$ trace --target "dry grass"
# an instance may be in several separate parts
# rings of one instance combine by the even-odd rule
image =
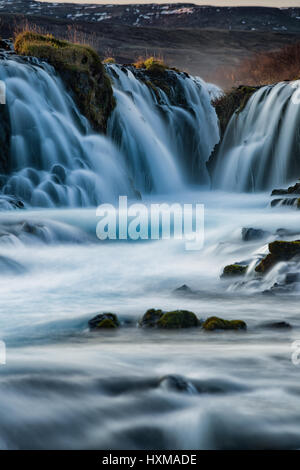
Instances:
[[[286,80],[292,80],[299,79],[300,75],[300,43],[295,43],[297,44],[288,45],[277,51],[265,52],[258,53],[253,56],[252,57],[241,62],[239,67],[223,68],[221,72],[227,87],[243,85],[258,86],[275,83]]]

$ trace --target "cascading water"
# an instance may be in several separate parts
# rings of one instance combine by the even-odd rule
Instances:
[[[216,89],[211,89],[201,79],[190,77],[180,73],[168,72],[171,76],[169,80],[175,82],[176,94],[185,105],[181,106],[172,104],[169,96],[157,86],[155,92],[152,87],[137,78],[131,70],[115,65],[111,65],[107,68],[113,81],[113,86],[117,104],[109,123],[108,132],[124,154],[132,174],[136,187],[141,191],[169,192],[180,189],[189,182],[199,182],[203,184],[208,184],[208,175],[205,164],[209,157],[212,150],[219,139],[217,116],[211,104],[211,97],[209,91],[214,94]],[[170,94],[175,93],[174,88],[170,87]],[[179,101],[174,95],[173,102]]]
[[[22,199],[32,206],[83,206],[96,205],[102,201],[114,199],[119,193],[128,194],[133,193],[122,161],[122,157],[114,146],[107,138],[92,133],[87,121],[79,113],[53,68],[46,64],[32,64],[14,59],[0,62],[0,79],[5,82],[7,93],[7,108],[9,112],[11,124],[11,172],[3,188],[3,194],[11,194]]]
[[[188,167],[191,174],[197,174],[200,181],[207,182],[205,163],[218,138],[217,119],[210,102],[210,96],[204,82],[176,74],[182,93],[189,105],[189,109],[172,106],[164,92],[159,91],[162,104],[158,104],[157,99],[142,82],[135,78],[131,71],[123,72],[116,65],[108,68],[114,80],[114,90],[117,102],[117,106],[109,122],[109,138],[93,133],[87,121],[79,112],[53,68],[44,62],[33,61],[29,62],[17,57],[0,61],[0,79],[6,82],[7,103],[11,124],[11,173],[4,177],[2,192],[6,195],[13,195],[31,206],[71,206],[75,207],[96,205],[101,202],[113,200],[120,194],[134,196],[136,188],[142,193],[151,191],[165,193],[183,188],[187,181],[184,177]]]
[[[266,86],[257,91],[250,99],[243,111],[233,115],[228,125],[221,144],[218,150],[212,177],[213,187],[231,191],[259,191],[273,188],[287,183],[294,180],[300,176],[300,107],[294,98],[297,92],[292,83],[280,83],[274,86]]]

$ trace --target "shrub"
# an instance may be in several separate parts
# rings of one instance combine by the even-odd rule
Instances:
[[[108,57],[104,59],[103,62],[105,64],[115,64],[116,62],[116,60],[112,57]]]
[[[288,45],[279,50],[257,53],[253,56],[242,61],[238,67],[229,67],[222,70],[223,80],[224,78],[227,86],[237,86],[242,84],[253,85],[265,85],[287,80],[294,80],[300,78],[300,42],[294,44]]]

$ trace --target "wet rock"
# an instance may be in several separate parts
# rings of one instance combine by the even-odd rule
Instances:
[[[270,232],[265,231],[261,229],[250,228],[244,227],[246,228],[242,228],[242,240],[244,241],[248,241],[259,240],[264,238],[270,235]]]
[[[13,196],[0,195],[0,210],[9,210],[20,209],[24,209],[25,206],[23,201],[20,199]]]
[[[234,113],[240,113],[244,109],[252,95],[261,87],[253,87],[241,85],[231,90],[223,95],[213,103],[214,106],[219,119],[221,134],[221,138],[224,134],[227,126],[231,118]]]
[[[185,284],[183,284],[183,285],[175,289],[174,290],[173,292],[177,294],[184,294],[182,295],[188,294],[192,294],[193,292],[191,288]]]
[[[299,198],[294,198],[288,197],[290,198],[278,198],[271,201],[271,207],[282,206],[295,206],[298,208],[300,208]]]
[[[221,318],[215,317],[210,317],[202,324],[202,328],[207,331],[222,330],[246,330],[247,326],[245,322],[241,320],[225,320]]]
[[[224,267],[221,277],[225,277],[242,276],[246,273],[248,267],[247,265],[235,264],[231,264],[233,265],[228,265]]]
[[[262,328],[279,329],[290,329],[293,327],[287,322],[283,321],[279,321],[277,322],[265,322],[260,325]]]
[[[294,256],[300,255],[300,239],[295,241],[275,241],[269,244],[269,249],[270,253],[264,258],[260,262],[256,267],[255,271],[259,273],[264,274],[274,267],[278,262],[283,261],[287,261],[291,260]]]
[[[296,272],[289,272],[291,273],[287,273],[285,279],[285,284],[292,284],[300,281],[300,273]]]
[[[146,328],[156,327],[158,321],[162,316],[164,312],[161,310],[157,309],[149,309],[143,316],[141,320],[139,322],[139,326]]]
[[[99,314],[90,320],[89,320],[88,324],[91,330],[104,328],[105,329],[109,329],[118,328],[120,325],[117,315],[113,313],[102,313],[104,314]]]
[[[176,375],[167,375],[169,376],[162,377],[159,382],[159,386],[169,391],[172,391],[182,393],[196,394],[197,393],[197,389],[196,388],[192,383],[188,381],[183,377]]]
[[[157,328],[169,329],[190,328],[199,326],[199,321],[195,314],[192,312],[184,310],[175,310],[177,311],[172,311],[164,313],[160,318],[157,323]]]
[[[300,195],[300,184],[298,181],[295,185],[291,186],[286,189],[274,189],[271,194],[271,196],[282,195],[296,194]]]
[[[163,312],[162,310],[149,309],[144,315],[138,324],[142,327],[152,327],[166,329],[175,329],[195,327],[199,326],[199,321],[195,314],[192,312],[184,310],[179,310],[167,312]]]

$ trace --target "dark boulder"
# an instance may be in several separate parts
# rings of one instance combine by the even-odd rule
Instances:
[[[264,238],[270,235],[270,232],[265,231],[261,229],[249,228],[246,227],[242,228],[242,240],[245,241],[250,241],[259,240]]]
[[[256,272],[263,274],[267,272],[275,266],[278,262],[283,261],[287,261],[291,260],[294,256],[300,255],[300,239],[295,241],[275,241],[269,244],[269,254],[264,258],[260,262],[255,269]]]
[[[227,320],[217,317],[210,317],[202,324],[202,328],[207,331],[222,330],[246,330],[247,326],[245,322],[241,320]]]
[[[102,313],[104,314],[99,314],[94,317],[90,320],[89,320],[88,324],[91,330],[99,329],[103,328],[108,329],[118,328],[120,325],[117,315],[112,313]]]
[[[235,277],[242,276],[246,273],[248,266],[235,263],[235,264],[225,266],[222,273],[221,277],[232,277],[237,276]]]

